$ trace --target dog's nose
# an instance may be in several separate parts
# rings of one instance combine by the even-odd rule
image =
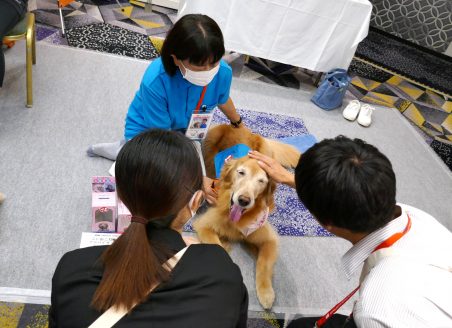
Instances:
[[[250,204],[251,199],[248,197],[242,195],[238,197],[238,201],[240,206],[244,207]]]

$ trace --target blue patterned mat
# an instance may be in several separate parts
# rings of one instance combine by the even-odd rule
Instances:
[[[280,235],[287,236],[332,236],[327,231],[322,228],[299,200],[295,190],[285,185],[278,185],[275,195],[276,210],[269,217],[269,221],[276,229]],[[302,145],[298,145],[304,150],[315,141],[314,136],[310,135],[304,123],[301,119],[283,115],[266,113],[239,109],[238,112],[243,118],[244,124],[254,132],[271,139],[282,139],[297,136],[304,136]],[[230,123],[220,111],[215,111],[213,120],[213,124]],[[193,231],[190,223],[185,226],[185,231]],[[294,144],[291,141],[286,143]]]

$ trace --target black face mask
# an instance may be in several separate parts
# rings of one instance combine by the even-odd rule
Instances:
[[[174,214],[172,214],[170,215],[153,219],[147,224],[150,225],[150,226],[158,229],[159,228],[169,228],[171,224],[176,217],[178,215]]]

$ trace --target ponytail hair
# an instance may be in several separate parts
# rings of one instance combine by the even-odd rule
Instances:
[[[172,222],[167,217],[174,218],[181,209],[188,203],[193,193],[201,188],[202,182],[202,172],[197,152],[191,141],[183,135],[177,132],[154,129],[136,136],[125,144],[118,155],[115,171],[118,197],[122,200],[133,216],[137,216],[145,219],[155,226],[168,225]],[[104,311],[111,307],[124,308],[129,310],[136,304],[144,301],[148,296],[150,290],[154,285],[169,280],[169,272],[164,269],[162,265],[165,260],[172,255],[157,244],[151,244],[147,236],[147,229],[149,225],[135,222],[131,223],[127,230],[102,254],[101,259],[104,269],[103,277],[93,297],[91,306],[98,311]]]

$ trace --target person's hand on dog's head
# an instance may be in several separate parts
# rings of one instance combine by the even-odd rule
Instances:
[[[250,158],[256,159],[258,161],[258,165],[274,180],[278,183],[282,183],[295,188],[295,180],[294,175],[285,169],[279,162],[274,159],[259,152],[252,149],[248,154]]]

